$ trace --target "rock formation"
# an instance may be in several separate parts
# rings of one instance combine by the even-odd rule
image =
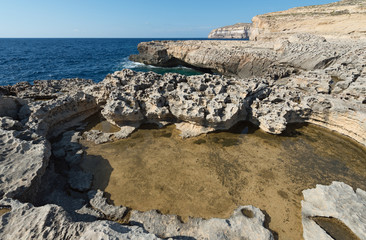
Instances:
[[[208,38],[221,39],[249,39],[251,26],[253,24],[249,23],[238,23],[236,24],[219,28],[212,30],[208,36]]]
[[[145,48],[149,48],[151,53],[154,49],[164,49],[165,57],[159,58],[153,63],[158,63],[162,59],[177,58],[192,65],[214,69],[224,74],[240,76],[244,81],[249,83],[255,78],[252,76],[262,76],[262,82],[267,85],[268,94],[257,99],[252,98],[253,103],[247,112],[251,113],[252,122],[256,123],[264,130],[271,133],[279,134],[284,130],[287,123],[294,122],[309,122],[321,125],[351,137],[363,144],[365,144],[365,90],[364,82],[365,74],[364,59],[366,59],[366,42],[350,40],[340,42],[327,40],[323,38],[307,34],[297,34],[290,37],[286,40],[280,41],[270,48],[267,42],[256,43],[256,47],[250,42],[238,42],[232,41],[223,43],[212,41],[206,42],[202,41],[190,42],[160,42],[140,43]],[[146,59],[143,52],[135,58]],[[201,110],[202,117],[205,110]],[[214,125],[202,124],[210,127]],[[199,117],[200,111],[195,114]],[[191,122],[194,119],[185,119]],[[196,119],[195,123],[201,123]]]
[[[274,40],[278,38],[283,38],[290,35],[301,33],[309,33],[327,37],[328,38],[365,39],[366,35],[366,5],[365,1],[359,0],[343,0],[338,2],[322,5],[318,5],[303,7],[299,7],[283,11],[270,13],[253,17],[252,22],[253,23],[250,38],[252,40]]]
[[[224,130],[243,120],[249,120],[268,133],[281,134],[289,123],[306,122],[317,124],[350,137],[366,146],[366,41],[352,38],[363,38],[364,2],[351,0],[318,7],[299,8],[280,13],[274,13],[254,18],[254,29],[251,34],[256,41],[158,41],[138,45],[139,55],[131,56],[132,60],[160,66],[184,65],[224,75],[206,74],[188,77],[177,74],[138,73],[127,69],[110,74],[100,83],[79,79],[66,79],[59,81],[36,81],[33,85],[26,83],[0,87],[0,207],[12,209],[0,217],[0,239],[38,238],[51,239],[130,239],[188,238],[207,239],[273,239],[271,232],[264,227],[264,214],[252,206],[239,207],[229,219],[192,219],[187,223],[181,223],[176,216],[162,215],[154,211],[143,213],[108,204],[102,192],[89,192],[93,176],[82,171],[78,166],[84,152],[78,140],[85,138],[99,143],[127,137],[143,123],[154,123],[160,126],[175,123],[183,138],[218,130]],[[306,217],[318,215],[336,217],[344,222],[359,238],[364,238],[364,217],[365,193],[358,189],[356,193],[344,184],[335,183],[328,188],[322,187],[304,192],[305,200],[303,204],[304,226],[304,237],[310,240],[314,224]],[[81,122],[96,113],[121,129],[116,132],[87,131],[81,134],[86,125]],[[312,32],[317,35],[309,34],[310,27],[296,28],[301,21],[309,21],[312,12],[331,22],[318,23]],[[350,28],[342,28],[330,38],[327,30],[339,25],[336,17]],[[119,221],[130,225],[121,225],[107,220]],[[249,210],[252,214],[244,215],[243,209]],[[73,190],[75,195],[70,195],[65,189]],[[299,21],[288,21],[299,15]],[[342,41],[333,36],[343,36]],[[345,212],[353,214],[346,217]]]
[[[303,190],[304,199],[302,202],[302,212],[304,235],[304,239],[332,239],[319,225],[314,222],[313,217],[319,217],[334,218],[339,220],[345,224],[359,239],[366,239],[366,192],[360,189],[354,191],[351,187],[344,183],[338,182],[334,182],[329,186],[317,185],[315,189]]]

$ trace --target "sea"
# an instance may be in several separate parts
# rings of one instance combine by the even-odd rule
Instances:
[[[194,75],[201,74],[201,72],[186,67],[164,68],[147,65],[130,61],[128,58],[131,54],[138,54],[137,45],[141,42],[156,40],[208,40],[206,39],[163,39],[131,38],[113,39],[109,38],[99,39],[94,38],[82,39],[72,39],[68,38],[60,39],[8,39],[4,38],[0,40],[0,85],[12,85],[18,82],[26,81],[31,83],[35,80],[49,80],[54,79],[58,80],[66,78],[78,78],[91,79],[97,82],[102,81],[107,74],[127,68],[137,71],[153,71],[162,74],[169,72],[175,72],[186,75]]]

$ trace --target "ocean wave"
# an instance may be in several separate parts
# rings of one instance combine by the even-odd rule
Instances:
[[[143,63],[131,61],[127,56],[120,64],[120,65],[122,68],[133,69],[139,68],[152,69],[178,69],[187,70],[191,70],[193,69],[185,66],[180,65],[175,67],[161,67],[157,66],[149,65]]]
[[[162,67],[150,65],[148,65],[141,63],[132,61],[127,57],[123,59],[123,61],[118,64],[117,69],[118,70],[126,69],[130,69],[136,71],[140,71],[145,72],[152,71],[161,74],[172,72],[178,73],[186,75],[195,75],[202,74],[201,72],[185,66],[167,67]]]

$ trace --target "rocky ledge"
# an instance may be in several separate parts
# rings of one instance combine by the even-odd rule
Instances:
[[[250,34],[250,30],[252,25],[251,23],[238,23],[236,24],[219,28],[212,30],[208,36],[208,38],[221,39],[249,39]]]
[[[282,132],[290,122],[313,122],[347,135],[365,145],[365,96],[364,75],[345,75],[342,81],[320,71],[310,71],[277,80],[262,77],[238,78],[207,74],[189,77],[171,73],[160,75],[152,72],[140,73],[126,69],[109,75],[101,82],[96,84],[85,80],[65,80],[58,82],[39,81],[32,85],[20,83],[13,86],[1,87],[0,101],[4,107],[0,108],[1,154],[1,207],[12,209],[0,217],[1,239],[25,238],[29,237],[49,239],[79,238],[83,239],[118,238],[127,239],[133,237],[141,239],[175,238],[216,239],[274,239],[271,231],[264,227],[265,218],[262,212],[254,207],[248,206],[238,208],[229,219],[192,219],[184,224],[175,216],[161,215],[154,211],[142,213],[125,208],[108,205],[101,192],[89,192],[87,199],[83,193],[89,191],[93,176],[82,171],[79,166],[83,153],[79,140],[84,137],[99,143],[126,137],[143,123],[154,123],[160,126],[175,124],[184,138],[221,129],[228,129],[241,120],[249,120],[267,132],[277,134]],[[120,131],[111,134],[100,132],[81,132],[85,127],[81,121],[98,112],[109,122],[119,127]],[[364,218],[355,220],[364,225]],[[109,220],[120,222],[128,225],[120,225]],[[70,190],[76,192],[70,197]],[[364,234],[362,229],[355,232]],[[353,224],[347,220],[346,224]]]
[[[274,239],[273,233],[265,225],[265,216],[260,210],[252,206],[240,206],[229,219],[192,219],[185,223],[181,222],[177,216],[162,215],[155,211],[142,213],[125,208],[109,205],[101,192],[89,192],[93,176],[82,171],[79,166],[83,153],[79,140],[85,138],[99,143],[127,137],[143,123],[153,123],[158,125],[175,124],[184,138],[213,131],[228,129],[240,121],[249,120],[268,133],[281,134],[289,123],[313,123],[341,133],[366,146],[366,43],[362,40],[337,40],[309,34],[299,33],[272,42],[214,41],[159,42],[143,43],[138,46],[140,54],[130,58],[145,63],[163,66],[184,65],[220,73],[224,76],[208,74],[190,77],[174,74],[139,73],[126,69],[109,75],[100,83],[79,79],[67,79],[59,81],[35,81],[33,85],[26,83],[0,87],[0,199],[0,207],[10,209],[0,219],[0,239],[157,239],[161,238],[188,239]],[[316,239],[312,233],[318,233],[325,239],[330,239],[326,232],[314,225],[313,217],[331,217],[339,219],[360,239],[365,239],[366,226],[365,211],[365,192],[361,190],[354,192],[352,188],[342,183],[334,183],[330,186],[321,186],[304,192],[303,213],[304,239]],[[119,131],[112,133],[93,131],[84,132],[83,120],[98,113],[109,122],[117,126]],[[346,4],[355,1],[341,1]]]
[[[365,61],[366,57],[366,42],[360,41],[350,41],[336,42],[328,41],[324,38],[306,34],[297,34],[275,44],[270,49],[267,42],[223,42],[217,41],[157,42],[141,43],[138,48],[142,54],[131,58],[146,61],[150,64],[162,64],[170,59],[179,59],[192,65],[214,69],[226,75],[239,76],[234,78],[237,86],[247,85],[240,92],[250,91],[252,97],[245,99],[245,104],[241,101],[231,101],[229,107],[234,103],[238,109],[245,109],[245,111],[239,110],[241,114],[235,115],[238,120],[247,118],[258,125],[264,130],[271,133],[278,134],[284,130],[287,123],[294,122],[308,122],[317,124],[339,132],[348,136],[365,145],[366,89],[365,81],[366,75]],[[185,119],[207,127],[223,127],[206,121],[201,122],[193,119]],[[248,89],[249,85],[255,83],[262,87],[259,92]],[[202,116],[210,118],[209,109],[202,109]],[[203,86],[204,91],[210,91],[209,87]],[[208,106],[205,101],[198,106]],[[220,114],[228,114],[226,110]],[[229,89],[230,93],[236,92]],[[194,95],[190,98],[194,101]],[[221,78],[217,76],[213,78]]]
[[[323,5],[317,5],[295,8],[284,11],[274,12],[253,17],[252,21],[253,25],[251,31],[250,40],[274,40],[286,37],[290,35],[301,33],[310,33],[329,38],[338,39],[366,39],[366,2],[362,0],[342,0],[337,2]]]

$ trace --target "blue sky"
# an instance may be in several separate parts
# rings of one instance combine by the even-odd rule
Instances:
[[[215,28],[240,22],[250,22],[253,16],[269,12],[284,10],[298,6],[321,4],[333,2],[329,0],[256,0],[249,1],[243,0],[213,0],[209,1],[203,0],[187,0],[183,1],[169,0],[81,0],[0,0],[0,38],[9,37],[126,37],[168,38],[174,37],[181,38],[206,37],[210,31]]]

